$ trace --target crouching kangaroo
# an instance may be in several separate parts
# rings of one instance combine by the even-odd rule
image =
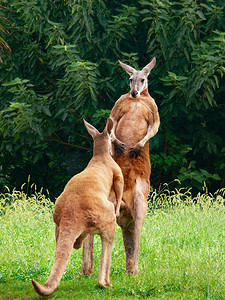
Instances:
[[[101,287],[107,287],[110,283],[109,273],[110,271],[112,247],[116,225],[116,216],[119,216],[120,206],[123,189],[123,176],[119,167],[110,154],[110,140],[109,135],[113,126],[113,122],[109,117],[105,128],[102,133],[90,124],[84,120],[85,125],[89,133],[94,138],[93,156],[88,165],[82,172],[72,177],[66,185],[63,192],[56,200],[53,218],[56,225],[55,231],[56,243],[56,247],[54,263],[49,277],[44,285],[32,280],[33,287],[39,295],[47,296],[53,293],[58,286],[65,269],[67,265],[73,248],[77,249],[81,247],[84,239],[90,234],[99,234],[102,242],[102,249],[99,276],[97,284]],[[113,197],[115,197],[115,208],[113,203],[109,201]]]

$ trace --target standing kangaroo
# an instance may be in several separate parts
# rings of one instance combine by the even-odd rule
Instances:
[[[138,265],[140,238],[141,229],[144,222],[147,210],[147,200],[150,188],[150,178],[151,168],[149,154],[149,144],[147,141],[157,133],[160,124],[160,120],[157,106],[153,98],[149,95],[147,77],[155,65],[156,59],[154,59],[140,71],[137,71],[133,68],[119,61],[121,66],[130,76],[130,92],[120,97],[116,102],[112,109],[110,117],[113,121],[113,128],[111,132],[112,143],[114,147],[113,157],[121,168],[124,178],[124,187],[120,211],[120,215],[117,219],[117,222],[121,228],[122,232],[126,255],[126,269],[128,274],[138,274]],[[92,267],[90,263],[92,254],[90,250],[94,241],[91,239],[84,244],[83,255],[83,264],[81,274],[89,274]]]
[[[122,199],[123,201],[121,206],[120,215],[117,221],[122,231],[126,255],[126,269],[129,274],[138,274],[138,265],[140,238],[141,229],[144,222],[147,210],[147,200],[150,188],[150,179],[151,167],[149,153],[149,145],[148,140],[154,136],[157,132],[160,124],[160,120],[157,106],[153,98],[149,95],[147,77],[155,65],[157,59],[153,58],[154,59],[140,71],[137,71],[133,68],[121,62],[120,63],[121,67],[130,75],[130,92],[120,97],[115,104],[110,115],[113,121],[113,128],[111,133],[112,141],[115,150],[113,156],[115,160],[121,168],[124,178],[124,189]]]
[[[42,285],[32,279],[33,287],[39,295],[46,296],[52,294],[58,286],[68,262],[73,248],[77,249],[81,247],[83,240],[90,234],[99,234],[102,242],[102,250],[99,275],[97,284],[102,287],[107,287],[110,283],[109,275],[111,262],[111,254],[116,225],[116,218],[119,214],[123,188],[123,176],[121,170],[110,154],[110,139],[109,135],[113,126],[113,121],[109,117],[105,128],[102,133],[90,124],[84,120],[85,126],[94,139],[93,156],[88,165],[82,172],[72,177],[66,185],[63,192],[56,200],[53,218],[56,225],[55,231],[56,245],[55,258],[51,273],[46,283]],[[112,202],[108,201],[109,197],[116,199],[115,208]]]

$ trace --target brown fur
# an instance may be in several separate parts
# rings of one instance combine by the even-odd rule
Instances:
[[[54,292],[58,285],[69,260],[73,248],[77,249],[81,247],[83,240],[90,234],[100,234],[102,242],[102,252],[99,275],[97,284],[102,287],[110,285],[109,273],[110,271],[112,245],[114,237],[116,225],[116,215],[119,215],[120,204],[122,196],[123,186],[123,179],[122,172],[109,153],[109,133],[112,128],[112,120],[108,119],[106,127],[104,131],[100,133],[89,123],[85,122],[88,132],[94,137],[94,145],[93,156],[85,170],[71,178],[66,185],[64,190],[56,201],[53,217],[56,227],[55,233],[56,239],[56,248],[54,264],[50,276],[46,283],[42,285],[32,280],[33,285],[37,293],[43,296],[47,296]],[[115,206],[107,199],[116,197]]]
[[[145,89],[138,98],[132,98],[129,93],[121,96],[114,106],[111,113],[111,117],[117,125],[115,129],[115,135],[118,139],[127,146],[124,154],[115,151],[114,158],[121,168],[124,176],[124,189],[122,199],[125,205],[121,206],[120,216],[117,221],[122,230],[126,256],[126,268],[128,273],[134,274],[138,274],[138,262],[140,238],[141,229],[146,215],[147,207],[147,200],[150,188],[150,178],[151,168],[149,154],[149,144],[147,141],[136,158],[131,156],[131,152],[139,142],[141,140],[146,136],[148,129],[154,126],[159,126],[159,119],[158,110],[154,100]]]
[[[154,66],[156,61],[155,58],[139,72],[131,67],[121,62],[119,63],[130,76],[131,81],[130,85],[131,89],[129,93],[121,96],[116,102],[111,112],[110,116],[113,120],[114,125],[111,133],[112,141],[114,145],[114,153],[113,157],[121,168],[124,178],[124,187],[120,215],[117,219],[122,231],[126,255],[126,269],[129,274],[138,274],[138,261],[141,229],[145,219],[147,208],[147,202],[150,186],[150,177],[151,169],[149,153],[149,145],[148,140],[156,134],[160,124],[160,120],[157,106],[153,98],[149,95],[147,87],[147,77],[150,71]],[[92,266],[91,262],[92,246],[93,241],[86,240],[84,244],[83,253],[83,264],[81,274],[90,274]]]

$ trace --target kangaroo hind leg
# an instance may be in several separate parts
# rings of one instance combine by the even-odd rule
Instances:
[[[137,178],[134,190],[133,199],[133,222],[127,227],[122,228],[122,231],[125,249],[126,255],[126,267],[127,273],[134,274],[134,275],[139,273],[138,262],[139,257],[140,237],[141,231],[145,218],[147,210],[147,198],[149,190],[149,183],[144,180]]]
[[[105,288],[109,286],[111,286],[110,281],[110,273],[111,259],[112,249],[115,232],[116,226],[116,221],[114,224],[110,224],[107,229],[107,231],[103,232],[101,235],[102,246],[101,257],[100,267],[97,285],[103,288]]]
[[[83,241],[83,251],[82,266],[81,270],[80,275],[91,275],[91,274],[93,270],[93,251],[94,235],[89,235],[87,239]]]

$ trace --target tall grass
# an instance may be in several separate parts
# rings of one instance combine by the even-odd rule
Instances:
[[[51,263],[49,253],[50,252],[54,253],[54,237],[53,233],[54,229],[54,224],[51,222],[53,209],[53,204],[43,195],[39,192],[29,197],[24,193],[15,190],[11,193],[7,193],[0,196],[0,222],[1,226],[0,239],[0,281],[5,282],[10,279],[15,279],[13,278],[24,280],[31,278],[34,272],[44,273],[47,272]],[[46,260],[48,256],[47,264],[41,266],[38,261]]]
[[[164,299],[225,299],[225,191],[221,190],[213,195],[207,192],[193,197],[190,191],[181,190],[172,192],[165,189],[158,192],[152,191],[150,195],[148,214],[142,231],[139,263],[140,267],[140,275],[134,277],[126,275],[125,266],[125,256],[120,229],[117,228],[112,256],[111,275],[112,288],[102,290],[96,287],[101,253],[101,244],[99,238],[95,238],[94,253],[94,273],[89,277],[80,277],[79,273],[81,265],[82,250],[74,250],[58,289],[48,298],[61,299],[131,299],[135,298]],[[52,218],[53,205],[48,198],[41,193],[36,192],[29,198],[25,192],[14,191],[0,195],[0,298],[35,299],[39,298],[32,287],[30,278],[34,278],[40,282],[44,283],[48,277],[53,263],[55,247],[54,230],[54,224]]]

